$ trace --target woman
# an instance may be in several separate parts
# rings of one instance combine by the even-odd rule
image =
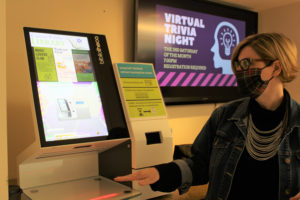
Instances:
[[[263,33],[250,36],[241,42],[234,50],[231,61],[233,71],[236,77],[239,89],[247,97],[222,105],[215,110],[195,140],[192,146],[192,158],[184,160],[176,160],[170,163],[155,166],[124,177],[117,177],[115,181],[129,181],[138,180],[141,185],[151,184],[152,189],[167,192],[179,189],[180,194],[186,192],[191,185],[209,184],[206,198],[211,200],[220,199],[228,200],[239,199],[278,199],[282,200],[289,199],[293,200],[300,199],[300,105],[291,98],[288,91],[284,89],[284,84],[293,80],[298,69],[297,64],[297,49],[293,42],[282,34],[274,33]]]

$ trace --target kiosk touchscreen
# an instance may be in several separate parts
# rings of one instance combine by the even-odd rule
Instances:
[[[114,199],[123,199],[138,195],[139,193],[118,183],[109,180],[105,178],[98,178],[99,171],[98,166],[98,154],[129,140],[129,135],[116,83],[105,36],[101,35],[31,28],[24,28],[25,37],[33,97],[33,112],[35,131],[35,141],[18,156],[19,170],[19,184],[28,197],[34,199],[48,199],[75,199],[90,199],[104,197],[115,193]],[[62,190],[61,188],[72,188],[76,185],[82,185],[81,189],[74,191]],[[37,192],[32,193],[34,187]],[[88,190],[83,190],[85,185]],[[91,187],[96,189],[91,191]]]
[[[37,136],[41,149],[42,153],[36,156],[43,157],[58,154],[69,154],[69,151],[83,151],[100,148],[104,145],[102,141],[128,139],[129,135],[120,101],[120,99],[115,81],[105,36],[101,35],[29,28],[24,28],[26,44],[28,56],[34,104],[35,119],[37,126]]]

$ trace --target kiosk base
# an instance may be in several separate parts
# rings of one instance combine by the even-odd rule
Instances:
[[[111,200],[134,199],[140,199],[138,198],[141,194],[141,193],[126,186],[101,176],[91,177],[82,179],[59,183],[29,188],[23,190],[23,200],[54,200],[52,199],[63,200],[99,200],[104,199]]]

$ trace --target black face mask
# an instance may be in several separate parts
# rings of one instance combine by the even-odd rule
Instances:
[[[273,75],[269,80],[263,81],[261,78],[261,73],[263,69],[270,66],[271,65],[268,65],[262,68],[250,68],[247,70],[242,70],[236,71],[235,75],[236,77],[237,83],[240,91],[243,95],[253,97],[251,98],[256,98],[260,96],[265,90],[267,87],[269,83],[273,78]]]

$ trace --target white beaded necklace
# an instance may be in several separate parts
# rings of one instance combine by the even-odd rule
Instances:
[[[282,121],[273,129],[272,130],[264,131],[260,130],[254,125],[251,114],[249,114],[249,118],[248,131],[246,142],[246,148],[250,156],[255,159],[261,161],[267,160],[272,157],[276,154],[279,148],[279,145],[281,141],[281,137],[287,122],[287,108],[286,111]]]

